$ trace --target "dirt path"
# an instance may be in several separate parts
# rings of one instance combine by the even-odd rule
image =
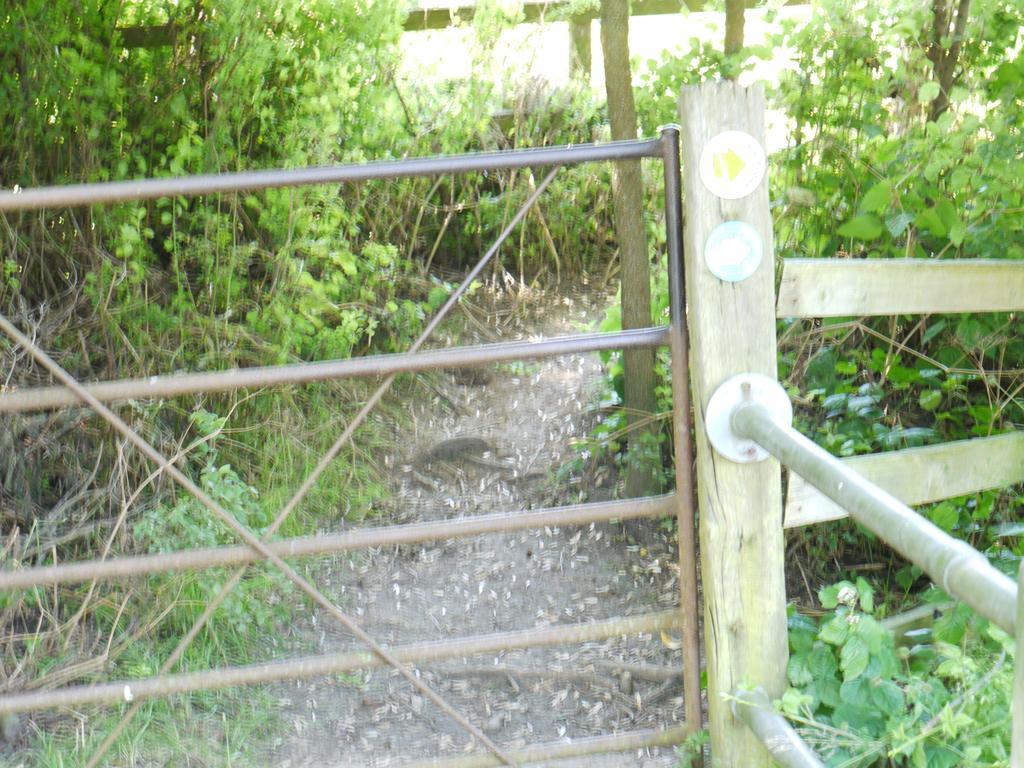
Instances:
[[[318,584],[377,639],[388,645],[589,621],[671,607],[678,601],[674,543],[652,523],[541,530],[372,551],[324,559],[316,572]],[[595,355],[577,355],[466,373],[445,373],[434,379],[432,397],[412,406],[411,434],[399,435],[394,454],[384,459],[393,479],[396,511],[380,524],[435,520],[608,497],[609,489],[557,479],[560,466],[574,455],[571,443],[592,428],[602,369]],[[574,646],[515,651],[420,667],[423,678],[500,744],[511,747],[676,724],[682,717],[681,685],[625,679],[607,671],[607,661],[679,667],[679,655],[659,636],[644,635]],[[267,751],[266,764],[280,766],[382,766],[472,751],[471,738],[391,670],[375,670],[357,675],[286,683],[269,689],[281,704],[289,727]],[[596,300],[533,298],[528,319],[506,307],[480,314],[461,343],[575,332],[601,311]],[[358,646],[329,620],[317,617],[276,643],[279,653],[355,650]],[[651,750],[560,765],[673,767],[677,762],[671,750]],[[529,671],[520,675],[496,674],[495,664]],[[485,447],[490,451],[461,454],[453,447]],[[464,444],[444,441],[473,437]]]

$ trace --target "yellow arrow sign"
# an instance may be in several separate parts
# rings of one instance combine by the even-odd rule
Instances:
[[[730,182],[735,181],[738,176],[742,173],[746,166],[746,161],[731,148],[724,152],[715,153],[713,160],[714,174],[720,178],[727,178]]]

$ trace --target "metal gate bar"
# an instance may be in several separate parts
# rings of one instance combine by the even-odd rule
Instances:
[[[139,701],[183,693],[343,673],[386,666],[379,656],[363,651],[355,651],[304,657],[283,661],[117,681],[93,685],[70,686],[51,690],[12,694],[0,697],[0,715],[54,708]],[[578,624],[506,632],[397,646],[388,649],[390,656],[403,663],[416,664],[512,650],[596,641],[628,635],[654,633],[679,627],[681,620],[678,608],[659,612]]]
[[[366,377],[454,367],[482,365],[515,360],[538,359],[574,353],[663,346],[669,342],[669,327],[656,326],[617,332],[568,335],[541,340],[496,343],[309,363],[227,370],[214,372],[164,375],[84,384],[86,390],[102,403],[130,399],[163,398],[202,393],[235,391],[241,389],[287,384],[298,384],[349,377]],[[80,406],[82,401],[64,387],[41,387],[0,393],[0,414]]]
[[[673,182],[672,174],[678,175],[678,128],[670,127],[663,130],[661,138],[637,141],[617,142],[609,144],[550,148],[443,158],[428,158],[353,166],[339,166],[290,170],[260,171],[170,179],[155,179],[97,184],[87,184],[0,193],[0,212],[129,200],[138,200],[180,195],[190,195],[317,183],[334,183],[416,175],[435,175],[440,173],[461,172],[499,168],[516,168],[547,164],[568,165],[597,160],[638,159],[642,157],[661,158],[665,163],[666,185],[666,224],[671,227],[679,224],[679,202],[677,198],[679,189],[678,178]],[[250,549],[275,565],[292,581],[343,624],[350,632],[370,647],[382,659],[393,666],[422,693],[455,719],[476,738],[496,755],[499,761],[514,765],[515,760],[501,750],[471,723],[460,715],[438,695],[428,688],[386,651],[378,645],[349,618],[292,569],[271,549],[210,499],[184,475],[129,428],[116,416],[21,334],[6,319],[0,318],[0,327],[27,348],[38,361],[75,394],[70,402],[84,401],[112,424],[116,429],[220,518],[246,542]],[[266,535],[271,536],[350,437],[358,424],[376,404],[400,370],[416,370],[418,364],[426,362],[423,368],[452,365],[451,353],[437,353],[435,358],[410,362],[407,356],[390,371],[388,377],[364,406],[357,416],[284,508]],[[675,326],[669,329],[645,329],[620,335],[627,338],[632,333],[641,338],[634,338],[637,347],[663,343],[670,335],[674,352],[682,355],[677,359],[686,359],[685,329],[681,324],[682,315],[681,274],[681,245],[678,236],[669,231],[669,268],[673,310],[672,315]],[[433,319],[424,333],[413,346],[413,352],[458,299],[459,295],[497,249],[502,241],[523,216],[553,177],[554,170],[533,193],[486,255]],[[693,654],[685,653],[683,674],[687,697],[685,730],[692,730],[699,726],[699,660],[695,648]],[[622,338],[617,345],[605,334],[583,337],[583,347],[565,343],[577,340],[573,337],[550,340],[550,346],[540,355],[533,355],[529,352],[503,359],[511,359],[588,350],[586,343],[593,342],[594,349],[623,348]],[[204,613],[162,667],[160,672],[166,672],[179,658],[184,649],[244,573],[244,567],[238,570],[216,598],[208,604]],[[687,574],[694,569],[695,553],[691,549],[680,551],[681,576],[680,580],[683,604],[691,615],[696,607],[696,584],[688,584]],[[665,499],[673,499],[679,512],[681,545],[686,539],[686,524],[692,529],[692,502],[690,493],[680,493]],[[14,404],[7,413],[37,407],[49,397],[55,397],[55,388],[43,388],[17,394],[28,398]],[[89,761],[90,766],[95,765],[139,706],[137,702]],[[677,391],[673,393],[676,407],[677,436],[680,420],[684,426],[682,434],[689,438],[689,418],[688,407],[679,412],[679,404],[688,404],[684,390],[681,400]],[[684,649],[688,650],[690,634],[695,635],[696,622],[693,616],[688,616],[684,628]],[[223,372],[228,376],[216,383],[223,384],[236,375],[244,376],[266,369],[250,369],[250,371]],[[480,363],[489,361],[484,353],[467,348],[468,357]],[[107,382],[100,387],[135,385],[140,382]],[[55,407],[68,402],[66,393],[63,399],[42,407]],[[549,342],[537,342],[529,345],[535,351]],[[366,371],[350,375],[373,375],[384,371]],[[173,387],[182,385],[179,377],[171,377]],[[332,378],[340,374],[336,371],[322,378]],[[561,352],[554,351],[559,343],[564,345]],[[695,696],[697,703],[696,709],[690,705]],[[238,388],[227,384],[222,390]],[[689,483],[679,487],[687,492]],[[681,454],[677,443],[677,462]],[[548,511],[561,515],[561,510]],[[114,394],[112,399],[125,395]],[[329,366],[341,361],[323,364]],[[398,360],[404,356],[393,356]],[[156,386],[163,386],[158,380]],[[295,381],[302,380],[296,375]],[[680,618],[676,610],[676,620]]]
[[[540,762],[547,767],[550,760],[556,760],[651,747],[672,746],[682,743],[692,731],[687,725],[680,725],[671,728],[628,732],[612,735],[577,739],[570,742],[552,742],[510,751],[510,755],[522,764]],[[488,768],[498,764],[491,755],[478,754],[456,757],[437,758],[430,760],[404,764],[400,768]]]
[[[31,354],[34,359],[96,411],[123,437],[132,444],[145,456],[160,467],[179,485],[186,490],[247,544],[268,559],[298,588],[326,611],[346,629],[392,666],[420,692],[446,713],[508,765],[515,765],[514,761],[478,727],[458,712],[443,698],[367,634],[358,624],[283,560],[267,548],[266,544],[199,487],[186,475],[115,414],[85,391],[77,381],[20,331],[4,316],[0,315],[0,329]]]
[[[287,502],[263,534],[262,541],[268,542],[301,502],[344,447],[350,442],[358,428],[382,399],[396,378],[396,373],[385,378],[375,390]],[[408,352],[416,352],[428,338],[469,287],[546,189],[560,168],[556,167],[550,171],[528,197],[485,253],[438,310],[410,346]],[[248,566],[242,566],[237,569],[205,607],[203,611],[161,665],[158,673],[167,674],[174,668],[192,643],[244,576]],[[132,704],[87,762],[86,768],[94,768],[141,709],[141,702]]]
[[[0,192],[0,212],[89,205],[182,196],[192,196],[319,184],[331,184],[504,169],[512,169],[536,166],[569,166],[598,161],[658,158],[662,156],[662,139],[646,139],[571,146],[529,149],[307,168],[253,171],[69,185]]]
[[[467,537],[491,533],[503,533],[554,526],[568,526],[628,519],[674,516],[677,505],[674,493],[655,497],[483,515],[448,520],[392,526],[365,527],[342,533],[293,538],[267,543],[268,549],[283,558],[328,554],[370,547],[381,547]],[[0,590],[26,589],[32,587],[86,582],[95,579],[108,579],[260,562],[262,558],[248,546],[223,546],[46,566],[0,571]]]

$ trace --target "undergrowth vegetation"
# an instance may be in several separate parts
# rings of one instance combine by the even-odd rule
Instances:
[[[490,6],[476,16],[472,78],[427,87],[398,77],[404,6],[392,0],[358,2],[28,0],[0,9],[0,186],[11,187],[399,158],[407,156],[594,141],[608,138],[604,102],[583,82],[555,91],[531,80],[494,87],[490,52],[515,17]],[[0,306],[79,379],[99,379],[325,359],[404,349],[452,289],[443,276],[474,262],[539,182],[535,169],[279,190],[0,216]],[[1024,63],[1019,32],[1024,10],[1013,2],[975,3],[959,48],[955,88],[940,94],[931,49],[931,5],[899,0],[881,3],[827,1],[799,21],[782,21],[766,45],[730,58],[698,39],[643,69],[635,88],[642,135],[675,120],[679,87],[729,73],[747,77],[756,61],[787,50],[793,62],[768,89],[769,103],[786,115],[785,146],[770,158],[776,250],[780,257],[1024,258]],[[849,578],[819,597],[829,614],[818,622],[792,616],[789,715],[833,745],[831,765],[1004,765],[1011,648],[1004,635],[957,609],[914,648],[895,647],[875,618],[921,598],[922,576],[853,524],[842,521],[790,533],[791,593],[812,605],[818,583]],[[1005,432],[1024,423],[1024,330],[1015,314],[780,322],[780,371],[798,407],[798,427],[837,455],[849,456]],[[93,416],[76,408],[61,413],[3,417],[0,524],[5,559],[25,565],[230,543],[232,538]],[[329,384],[118,405],[120,413],[237,518],[257,532],[263,531],[363,401],[363,384]],[[0,595],[6,689],[153,674],[229,574],[218,571]],[[617,267],[608,166],[563,168],[486,277],[507,287],[538,278],[613,286]],[[181,669],[250,661],[266,650],[256,639],[290,617],[290,587],[269,569],[253,568],[183,659]],[[280,531],[293,536],[372,515],[389,503],[374,453],[386,438],[379,421],[368,424]],[[169,722],[206,723],[219,735],[207,752],[241,760],[261,718],[237,719],[238,696],[211,693],[145,707],[147,727],[118,742],[121,757],[164,755],[202,738]],[[978,547],[1009,572],[1024,552],[1020,488],[943,501],[923,510],[937,525]],[[610,355],[606,413],[569,473],[602,462],[654,462],[663,488],[671,484],[668,359],[663,351],[657,415],[666,428],[626,455],[621,364]],[[41,766],[85,758],[117,719],[116,712],[75,722],[43,715],[15,741]],[[664,257],[660,173],[646,173],[648,241],[653,265]],[[8,388],[49,382],[45,375],[5,342],[2,349]],[[131,30],[173,24],[171,44],[129,42]],[[653,287],[655,322],[667,321],[667,280],[658,268]],[[617,301],[600,328],[620,326]]]

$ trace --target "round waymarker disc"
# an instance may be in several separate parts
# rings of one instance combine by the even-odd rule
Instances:
[[[721,384],[712,395],[705,412],[705,430],[712,447],[725,458],[737,463],[756,463],[769,458],[770,454],[753,440],[740,436],[733,431],[731,420],[733,411],[749,397],[751,401],[766,406],[777,423],[791,425],[793,416],[792,405],[784,388],[774,379],[761,374],[746,373],[734,376]]]
[[[720,198],[733,200],[745,197],[754,191],[765,177],[766,165],[765,151],[759,142],[749,133],[734,130],[721,132],[709,139],[702,150],[699,167],[700,176],[706,188]]]
[[[763,255],[762,239],[754,228],[742,221],[728,221],[719,225],[712,230],[704,246],[704,259],[709,270],[719,279],[729,282],[739,282],[752,275],[760,265]]]

